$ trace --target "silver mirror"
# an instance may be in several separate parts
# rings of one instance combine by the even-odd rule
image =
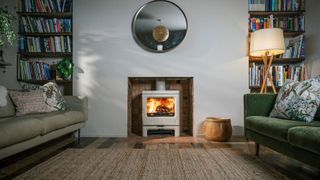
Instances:
[[[143,48],[152,52],[165,52],[170,50],[176,47],[182,42],[185,37],[187,30],[187,20],[183,11],[175,4],[171,2],[163,0],[156,0],[148,3],[142,6],[136,13],[133,20],[132,25],[132,30],[135,41]]]

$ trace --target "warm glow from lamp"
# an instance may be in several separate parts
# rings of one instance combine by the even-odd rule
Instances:
[[[266,52],[268,56],[275,55],[283,54],[285,51],[285,46],[284,41],[283,30],[279,28],[273,28],[269,29],[263,29],[256,31],[251,34],[250,45],[250,56],[260,57],[266,55]]]

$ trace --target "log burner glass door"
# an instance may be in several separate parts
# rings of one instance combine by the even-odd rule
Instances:
[[[147,116],[150,117],[174,117],[175,115],[175,101],[174,97],[149,97],[148,96],[146,105],[147,111]]]

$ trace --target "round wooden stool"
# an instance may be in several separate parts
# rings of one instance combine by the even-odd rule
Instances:
[[[230,119],[224,118],[208,117],[204,123],[204,134],[206,139],[208,140],[219,141],[221,142],[226,141],[230,138],[232,134],[232,130],[231,121]]]

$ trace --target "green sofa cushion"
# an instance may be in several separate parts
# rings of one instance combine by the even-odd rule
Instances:
[[[288,134],[288,139],[289,143],[295,146],[299,147],[303,149],[308,150],[320,155],[320,127],[310,127],[302,126],[300,127],[294,127],[289,129]]]
[[[288,130],[290,128],[298,126],[316,126],[320,127],[320,122],[318,121],[314,121],[309,123],[307,122],[303,122],[288,120],[278,118],[274,118],[263,116],[250,116],[245,119],[246,128],[266,136],[282,141],[287,142]]]

